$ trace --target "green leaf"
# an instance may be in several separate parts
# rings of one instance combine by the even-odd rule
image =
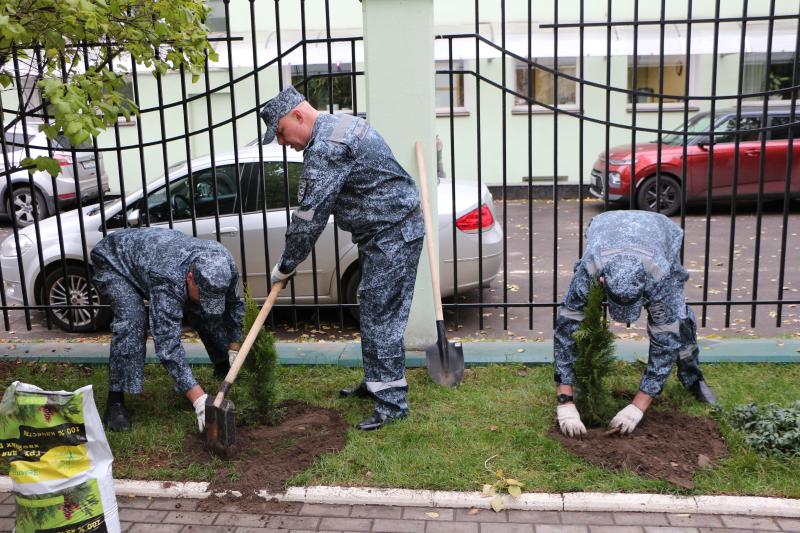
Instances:
[[[508,487],[508,491],[511,496],[515,498],[519,498],[522,494],[522,492],[521,488],[517,485],[511,485]]]
[[[510,486],[522,486],[522,483],[516,479],[508,478],[504,481]]]

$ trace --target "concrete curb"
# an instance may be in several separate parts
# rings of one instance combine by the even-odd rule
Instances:
[[[506,495],[503,500],[504,509],[535,511],[563,511],[648,512],[758,516],[792,518],[800,518],[800,500],[784,498],[734,496],[677,496],[654,494],[598,493],[524,493],[518,500]],[[258,496],[268,500],[303,503],[350,505],[378,505],[414,507],[457,508],[490,508],[490,499],[479,492],[465,492],[355,487],[312,486],[308,487],[291,487],[281,494],[259,491]],[[114,480],[116,494],[121,497],[147,497],[205,499],[212,495],[208,490],[208,482],[189,482]],[[0,476],[0,492],[11,492],[11,479],[7,476]]]
[[[703,364],[721,362],[760,363],[800,363],[800,339],[769,338],[748,340],[727,338],[707,338],[698,340]],[[19,343],[0,341],[0,358],[93,364],[107,364],[109,344],[95,342],[77,343],[51,341]],[[539,342],[495,341],[464,343],[465,363],[469,366],[510,363],[531,365],[553,363],[553,344],[551,340]],[[333,365],[345,367],[362,367],[361,347],[360,342],[338,342],[276,342],[275,346],[279,361],[282,365]],[[615,356],[624,361],[648,360],[649,341],[645,339],[638,340],[618,339],[615,344]],[[187,360],[190,364],[211,364],[202,343],[183,342]],[[406,355],[406,368],[425,367],[426,359],[423,351],[407,350]],[[147,346],[147,362],[158,362],[151,340]]]

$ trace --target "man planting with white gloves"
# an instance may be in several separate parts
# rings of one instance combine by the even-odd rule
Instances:
[[[598,277],[605,287],[609,314],[613,320],[629,323],[638,320],[643,306],[648,312],[649,358],[635,398],[612,419],[610,427],[618,427],[621,434],[629,434],[636,428],[653,399],[660,394],[673,366],[677,362],[679,380],[700,402],[716,404],[716,396],[705,382],[699,366],[695,315],[685,303],[684,286],[689,274],[681,265],[679,253],[684,231],[662,214],[631,210],[608,212],[595,216],[586,230],[586,250],[578,262],[557,321],[554,336],[555,381],[557,385],[557,417],[561,433],[571,437],[585,435],[586,429],[573,402],[574,364],[576,353],[576,342],[573,335],[582,321],[592,278]]]

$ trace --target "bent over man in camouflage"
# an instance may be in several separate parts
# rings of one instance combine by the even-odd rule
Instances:
[[[705,382],[699,366],[695,315],[685,302],[684,285],[689,276],[678,258],[684,232],[666,217],[660,214],[641,211],[613,211],[594,216],[586,230],[586,250],[578,262],[557,321],[554,337],[555,378],[558,398],[557,416],[561,432],[569,436],[583,435],[586,431],[572,400],[574,378],[575,342],[573,335],[582,320],[591,280],[595,276],[603,283],[606,291],[609,313],[614,320],[630,323],[638,320],[643,306],[649,311],[647,329],[650,339],[649,357],[638,391],[631,404],[622,409],[611,421],[610,427],[619,427],[623,434],[632,432],[641,420],[652,399],[660,394],[673,365],[677,360],[679,381],[700,401],[715,404],[717,399]]]
[[[197,239],[169,229],[144,228],[115,231],[96,245],[91,254],[94,271],[93,281],[113,310],[112,335],[109,363],[109,396],[103,420],[110,431],[128,431],[132,425],[124,405],[124,394],[142,393],[148,324],[154,340],[156,354],[174,381],[176,391],[185,394],[194,407],[199,431],[204,429],[206,395],[194,377],[187,363],[181,341],[182,322],[185,316],[188,324],[196,330],[215,366],[215,375],[224,376],[229,368],[229,350],[237,350],[242,326],[243,304],[239,297],[239,278],[235,263],[229,252],[218,242]],[[144,304],[144,298],[149,301],[149,316]]]
[[[407,323],[424,233],[424,228],[415,182],[395,159],[390,149],[378,133],[364,120],[350,115],[333,115],[317,111],[293,87],[289,87],[267,103],[259,113],[268,126],[262,142],[270,142],[277,136],[278,143],[304,152],[304,169],[298,192],[298,207],[287,230],[285,250],[272,272],[272,283],[291,277],[298,265],[307,257],[333,212],[340,229],[351,232],[353,241],[358,245],[362,273],[359,292],[364,381],[356,387],[341,391],[344,396],[372,397],[375,401],[374,413],[356,426],[363,430],[379,429],[389,420],[405,417],[408,411],[406,395],[404,332]]]

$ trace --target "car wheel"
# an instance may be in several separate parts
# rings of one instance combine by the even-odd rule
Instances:
[[[347,279],[346,283],[344,285],[344,303],[349,304],[359,304],[358,290],[361,278],[361,271],[359,266],[356,266]],[[360,322],[360,308],[356,307],[352,308],[348,308],[347,310],[356,322]]]
[[[94,285],[86,277],[86,267],[74,265],[66,265],[66,271],[60,266],[47,276],[44,287],[44,304],[49,306],[48,311],[51,321],[61,329],[68,332],[88,332],[97,330],[107,326],[111,318],[111,309],[83,309],[79,308],[67,309],[54,308],[51,306],[70,305],[96,305],[105,303]]]
[[[675,178],[663,174],[660,178],[660,196],[657,192],[657,180],[655,175],[646,179],[639,188],[637,195],[637,205],[639,209],[648,211],[659,212],[667,216],[671,216],[677,213],[680,209],[681,195],[681,185]]]
[[[48,214],[48,210],[43,195],[37,190],[33,190],[28,186],[19,186],[14,188],[9,198],[7,208],[7,212],[10,216],[14,216],[18,227],[24,227],[33,224],[35,217],[42,221]],[[34,209],[34,198],[36,206]]]

